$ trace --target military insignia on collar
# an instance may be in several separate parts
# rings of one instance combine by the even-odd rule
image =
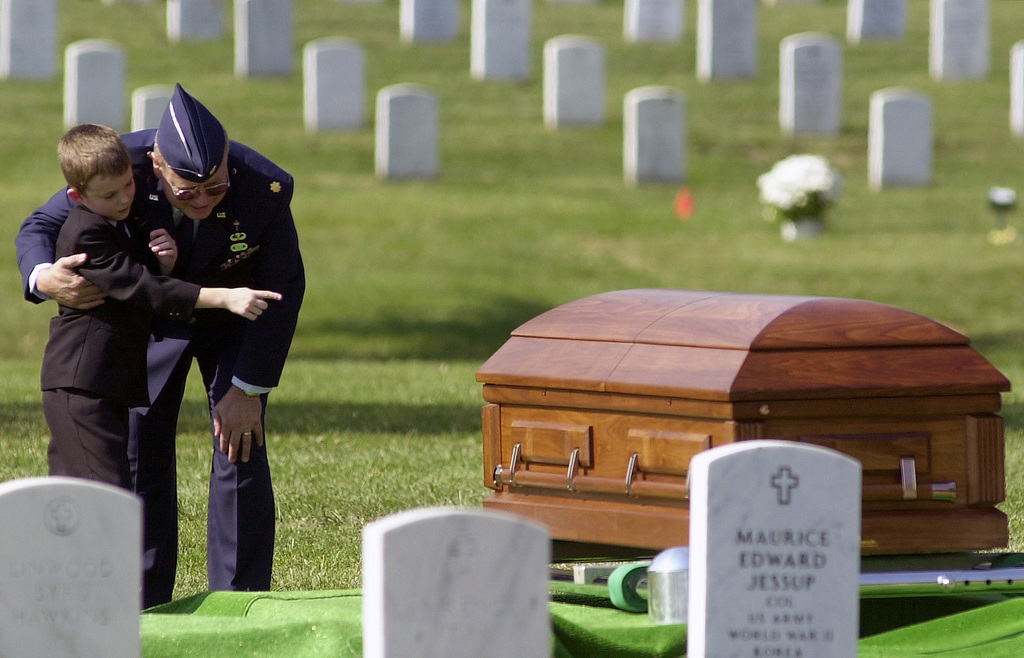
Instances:
[[[282,187],[281,183],[277,181],[273,181],[270,185],[270,190],[275,193],[279,193],[281,191]]]

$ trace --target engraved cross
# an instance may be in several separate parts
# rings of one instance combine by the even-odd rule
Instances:
[[[791,501],[791,491],[799,485],[799,478],[792,474],[789,466],[781,466],[776,475],[772,476],[770,482],[772,487],[778,490],[778,504],[783,505],[788,505]]]
[[[73,531],[75,526],[76,516],[74,508],[67,500],[62,499],[58,499],[51,502],[46,511],[48,517],[47,524],[53,533],[59,535],[65,535],[69,534]]]

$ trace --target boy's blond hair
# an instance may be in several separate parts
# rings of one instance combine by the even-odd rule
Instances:
[[[58,158],[63,175],[68,185],[84,194],[89,183],[95,176],[102,175],[113,177],[120,176],[131,167],[131,156],[126,146],[116,131],[106,126],[88,123],[77,125],[66,132],[60,141],[58,147]]]

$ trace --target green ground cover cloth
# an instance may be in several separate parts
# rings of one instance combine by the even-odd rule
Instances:
[[[217,658],[251,657],[256,658],[284,657],[289,658],[362,656],[361,615],[362,598],[359,590],[307,592],[208,592],[149,609],[141,617],[142,655],[146,658],[191,656]]]
[[[304,592],[208,592],[150,609],[141,616],[143,658],[198,656],[206,658],[264,657],[297,658],[328,656],[359,658],[362,654],[361,621],[362,596],[358,590]],[[1024,598],[995,595],[961,595],[937,597],[887,597],[862,599],[859,655],[868,658],[903,658],[931,656],[954,658],[1024,657]],[[685,655],[686,626],[653,626],[646,614],[624,612],[611,605],[605,588],[553,582],[551,587],[552,655],[556,658],[613,658],[654,657],[677,658]]]

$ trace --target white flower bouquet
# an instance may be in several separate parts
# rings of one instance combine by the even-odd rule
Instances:
[[[843,184],[842,178],[826,159],[816,155],[801,154],[787,157],[775,163],[770,171],[758,177],[757,182],[761,201],[771,209],[766,218],[770,220],[812,218],[824,219],[826,211],[840,196]]]

